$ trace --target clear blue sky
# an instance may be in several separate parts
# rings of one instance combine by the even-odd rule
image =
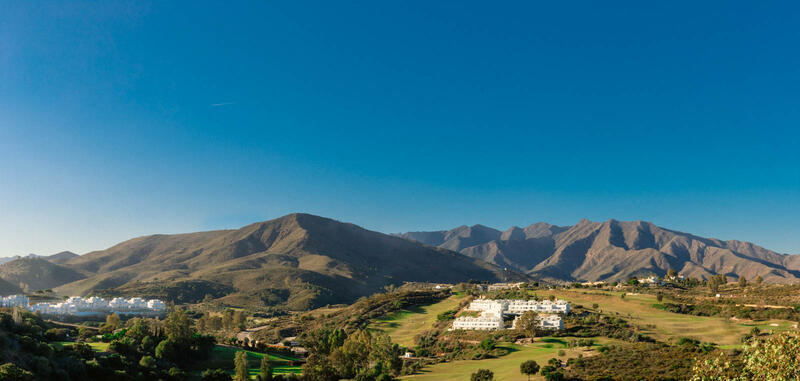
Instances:
[[[503,229],[539,221],[570,225],[581,219],[644,219],[666,227],[718,238],[748,240],[781,252],[800,253],[800,7],[796,2],[471,2],[467,1],[257,2],[51,2],[0,0],[0,256],[32,252],[45,254],[67,249],[83,253],[139,235],[230,228],[299,211],[332,217],[384,232],[437,229],[479,223]]]

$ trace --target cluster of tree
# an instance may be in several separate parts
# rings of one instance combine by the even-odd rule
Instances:
[[[731,352],[719,351],[713,356],[702,358],[692,368],[692,381],[716,380],[723,381],[765,380],[795,380],[800,379],[800,333],[780,333],[761,338],[757,338],[748,343],[741,352],[735,351]]]
[[[196,328],[198,332],[210,334],[216,333],[222,331],[229,332],[241,330],[246,328],[246,318],[247,316],[243,311],[239,310],[228,309],[221,314],[214,314],[207,312],[196,320]]]
[[[350,334],[341,329],[321,329],[302,335],[301,340],[305,347],[309,350],[310,354],[303,368],[303,376],[311,380],[328,381],[343,379],[353,379],[357,381],[369,381],[374,380],[381,381],[390,380],[401,373],[403,362],[400,357],[402,351],[397,344],[393,344],[388,336],[381,333],[373,334],[366,330],[357,330]]]
[[[630,324],[623,318],[616,316],[608,316],[592,311],[584,311],[580,313],[574,313],[566,316],[566,322],[569,323],[570,327],[562,331],[551,333],[555,336],[568,336],[588,338],[601,336],[623,340],[631,342],[654,342],[654,339],[642,333],[638,327]]]
[[[669,312],[699,316],[719,316],[728,318],[735,317],[739,319],[762,320],[776,319],[797,321],[800,320],[800,308],[763,308],[739,305],[734,300],[726,300],[722,301],[702,301],[696,304],[682,303],[664,303],[659,307]]]
[[[450,290],[401,290],[388,293],[383,293],[361,298],[351,305],[326,314],[301,314],[274,320],[268,323],[266,328],[261,329],[254,334],[254,339],[268,343],[277,341],[286,336],[295,336],[303,332],[308,332],[321,329],[343,329],[349,332],[364,328],[372,321],[403,309],[419,305],[428,305],[438,302],[451,295]]]
[[[131,319],[124,327],[116,315],[111,315],[101,329],[110,342],[108,354],[96,352],[88,344],[81,342],[63,345],[53,343],[78,336],[74,331],[54,327],[32,314],[16,309],[10,313],[0,313],[0,363],[5,363],[0,372],[0,379],[21,380],[31,379],[92,380],[160,379],[169,380],[182,380],[186,378],[186,369],[208,358],[215,344],[213,337],[199,336],[193,332],[190,320],[181,312],[175,312],[162,322],[155,319]]]
[[[659,343],[645,343],[601,346],[597,349],[602,355],[597,356],[572,358],[566,361],[566,366],[563,370],[565,379],[572,380],[688,380],[691,376],[691,369],[696,358],[705,356],[710,347],[705,343],[701,343],[691,340],[687,340],[677,345],[670,345]]]
[[[725,274],[719,274],[711,277],[711,278],[708,282],[708,286],[712,292],[717,293],[719,290],[719,286],[727,284],[728,280]]]

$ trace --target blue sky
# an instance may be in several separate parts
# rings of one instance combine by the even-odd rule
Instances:
[[[718,238],[748,240],[781,252],[800,253],[800,8],[793,2],[732,3],[728,2],[471,2],[207,2],[25,2],[0,0],[0,149],[0,254],[49,253],[67,249],[82,253],[140,235],[231,228],[300,211],[332,217],[384,232],[437,229],[479,223],[503,229],[540,221],[571,225],[581,219],[648,220],[665,227]]]

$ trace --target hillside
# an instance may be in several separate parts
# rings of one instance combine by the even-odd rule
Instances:
[[[22,293],[22,290],[18,287],[2,279],[0,279],[0,296],[5,296]]]
[[[53,263],[41,257],[29,257],[31,256],[17,259],[0,265],[0,278],[26,292],[32,292],[38,290],[50,289],[60,285],[85,278],[83,274],[70,268]]]
[[[578,280],[625,280],[630,277],[656,274],[662,276],[671,268],[686,276],[707,279],[714,274],[725,274],[735,278],[742,276],[751,280],[761,275],[766,282],[789,283],[800,281],[800,256],[780,254],[747,242],[722,240],[700,237],[659,227],[651,223],[642,221],[625,222],[613,220],[602,222],[583,221],[571,226],[557,226],[545,223],[536,223],[525,228],[513,227],[503,232],[480,225],[471,227],[463,226],[447,231],[405,233],[401,236],[434,246],[452,248],[468,256],[520,271],[536,277],[571,281]]]
[[[85,294],[91,292],[111,292],[159,296],[170,295],[183,302],[199,301],[205,294],[234,305],[283,305],[292,309],[303,309],[333,303],[347,302],[380,290],[388,284],[399,284],[405,281],[461,282],[471,279],[496,281],[503,277],[497,267],[448,250],[436,248],[405,239],[363,229],[355,225],[306,214],[292,214],[274,220],[252,224],[239,229],[172,235],[153,235],[125,241],[106,250],[94,252],[70,259],[64,265],[81,272],[95,274],[87,278],[61,286],[56,291],[65,294]]]

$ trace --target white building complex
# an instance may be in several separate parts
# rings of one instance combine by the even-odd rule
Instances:
[[[479,317],[470,317],[464,316],[456,318],[453,323],[452,329],[479,330],[505,329],[503,315],[510,315],[518,317],[529,310],[540,314],[539,324],[542,329],[563,329],[563,319],[559,314],[569,314],[570,310],[569,302],[562,300],[551,301],[521,300],[510,300],[478,299],[471,302],[467,311],[481,311]],[[516,317],[512,326],[516,326]]]
[[[6,307],[4,308],[15,307],[23,307],[27,308],[29,304],[29,300],[26,296],[22,295],[13,295],[6,297],[0,297],[0,307]]]
[[[498,330],[504,328],[504,321],[502,315],[489,312],[483,312],[478,317],[464,316],[456,318],[453,323],[452,328],[454,330],[462,329],[465,330]]]
[[[146,300],[136,297],[128,299],[119,298],[115,298],[108,302],[105,298],[95,297],[84,298],[76,296],[72,296],[63,302],[55,303],[37,303],[26,308],[33,312],[38,312],[45,315],[65,315],[78,316],[105,315],[113,313],[131,315],[160,315],[166,311],[166,307],[165,303],[158,299]]]

